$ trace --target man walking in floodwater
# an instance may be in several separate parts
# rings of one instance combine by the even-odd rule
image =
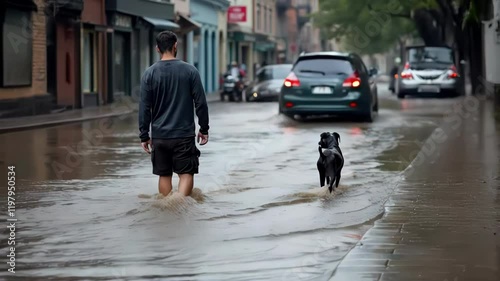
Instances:
[[[208,108],[205,93],[199,73],[195,67],[176,58],[177,52],[177,36],[173,32],[165,31],[158,34],[156,38],[157,50],[161,54],[161,59],[146,70],[141,80],[141,98],[139,112],[139,123],[140,137],[143,149],[151,156],[154,174],[159,176],[159,192],[166,196],[172,191],[172,177],[173,173],[179,174],[179,192],[188,197],[193,190],[194,180],[194,174],[198,174],[199,158],[200,153],[195,144],[195,131],[194,108],[198,117],[200,129],[198,135],[198,142],[204,146],[208,141],[209,119]],[[151,137],[149,131],[151,126]]]

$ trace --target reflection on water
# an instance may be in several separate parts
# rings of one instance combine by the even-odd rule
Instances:
[[[17,234],[21,237],[17,254],[23,259],[20,277],[37,277],[40,281],[58,277],[62,280],[105,280],[110,279],[151,280],[327,280],[338,262],[366,230],[370,221],[382,212],[383,204],[394,187],[398,174],[394,169],[381,169],[382,159],[389,163],[394,156],[384,158],[387,150],[397,154],[400,138],[407,133],[394,130],[398,126],[413,126],[411,122],[387,119],[372,125],[351,123],[306,122],[302,123],[275,116],[274,104],[236,104],[226,108],[221,104],[212,108],[213,131],[209,145],[202,147],[200,174],[195,177],[195,188],[191,197],[184,197],[174,192],[166,197],[157,194],[157,178],[151,174],[150,158],[139,146],[136,129],[136,115],[121,119],[113,119],[0,135],[3,144],[16,143],[22,152],[5,145],[1,146],[2,165],[16,165],[19,173],[17,201],[18,215],[22,222]],[[324,131],[335,131],[341,134],[341,146],[346,160],[340,187],[330,194],[326,187],[319,187],[319,177],[316,168],[318,135]]]

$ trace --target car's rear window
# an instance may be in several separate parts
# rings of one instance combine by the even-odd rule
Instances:
[[[353,66],[349,60],[343,58],[328,56],[316,56],[314,57],[306,57],[299,59],[295,66],[293,70],[296,75],[317,75],[326,76],[347,75],[351,74],[354,70]]]
[[[409,48],[408,52],[409,62],[412,63],[442,63],[453,64],[453,52],[451,49],[442,47],[415,47],[413,48]]]

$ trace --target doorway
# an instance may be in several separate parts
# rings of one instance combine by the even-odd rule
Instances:
[[[128,33],[116,32],[115,35],[115,46],[113,54],[114,84],[114,98],[122,97],[130,94],[130,41]]]

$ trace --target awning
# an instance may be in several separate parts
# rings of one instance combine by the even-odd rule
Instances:
[[[261,52],[265,52],[269,51],[277,49],[276,48],[276,44],[272,42],[255,42],[254,47],[255,50]]]
[[[147,17],[143,17],[141,18],[155,27],[155,29],[175,30],[181,29],[180,28],[180,26],[172,21],[161,19]]]
[[[201,24],[198,23],[192,19],[188,17],[181,14],[179,14],[179,18],[177,22],[180,26],[181,30],[181,32],[186,33],[188,33],[192,31],[197,30],[201,28]]]

